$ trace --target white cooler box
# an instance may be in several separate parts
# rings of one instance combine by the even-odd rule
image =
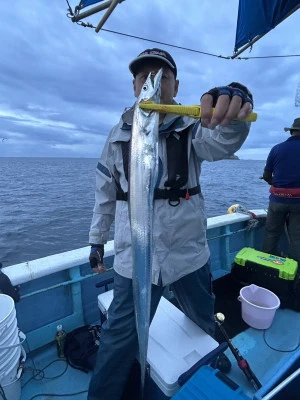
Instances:
[[[150,376],[156,385],[150,385],[153,396],[147,394],[147,398],[156,400],[169,399],[178,391],[180,387],[177,381],[179,376],[188,370],[201,359],[219,346],[218,342],[206,333],[187,317],[176,307],[162,296],[150,327],[147,360],[150,366]],[[98,306],[103,315],[107,315],[108,309],[113,297],[113,290],[98,295]]]

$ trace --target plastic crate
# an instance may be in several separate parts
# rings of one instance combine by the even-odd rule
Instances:
[[[236,256],[234,261],[236,265],[242,266],[246,267],[250,265],[252,269],[265,267],[264,268],[265,273],[286,281],[291,281],[295,280],[298,267],[298,263],[292,259],[280,257],[273,255],[261,252],[251,248],[243,248]]]
[[[232,265],[231,273],[234,279],[244,285],[255,284],[265,288],[275,293],[280,298],[282,307],[286,307],[298,311],[300,310],[300,276],[298,270],[298,263],[294,260],[273,255],[261,252],[251,248],[244,248],[237,253],[237,254]]]

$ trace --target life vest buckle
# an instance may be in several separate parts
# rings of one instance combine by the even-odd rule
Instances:
[[[178,199],[169,199],[168,201],[169,205],[173,207],[177,207],[180,203],[180,198],[176,198]]]

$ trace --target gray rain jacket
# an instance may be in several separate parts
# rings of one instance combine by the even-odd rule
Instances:
[[[210,253],[206,238],[207,221],[202,193],[200,193],[192,196],[189,200],[181,199],[179,205],[175,207],[169,205],[169,199],[158,199],[154,200],[152,282],[156,284],[167,285],[192,272],[204,266],[210,257]],[[114,250],[115,248],[114,268],[117,273],[127,278],[132,278],[132,263],[131,236],[128,207],[128,201],[116,201],[117,181],[125,193],[128,191],[128,183],[124,173],[121,141],[130,141],[133,116],[133,108],[124,112],[119,123],[113,128],[108,137],[97,166],[96,175],[96,181],[95,204],[89,238],[90,244],[105,244],[108,240],[110,225],[115,219]],[[164,183],[168,180],[166,142],[167,135],[174,131],[180,132],[188,128],[188,181],[185,187],[190,188],[198,186],[202,162],[220,160],[236,152],[243,144],[248,134],[250,127],[250,123],[238,121],[234,121],[225,127],[218,127],[213,131],[202,127],[199,120],[196,124],[194,119],[167,114],[159,129],[159,172],[160,180],[157,187],[164,189]]]

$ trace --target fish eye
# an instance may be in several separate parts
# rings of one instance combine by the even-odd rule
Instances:
[[[148,85],[146,84],[144,84],[142,88],[143,91],[146,91],[148,89]]]

